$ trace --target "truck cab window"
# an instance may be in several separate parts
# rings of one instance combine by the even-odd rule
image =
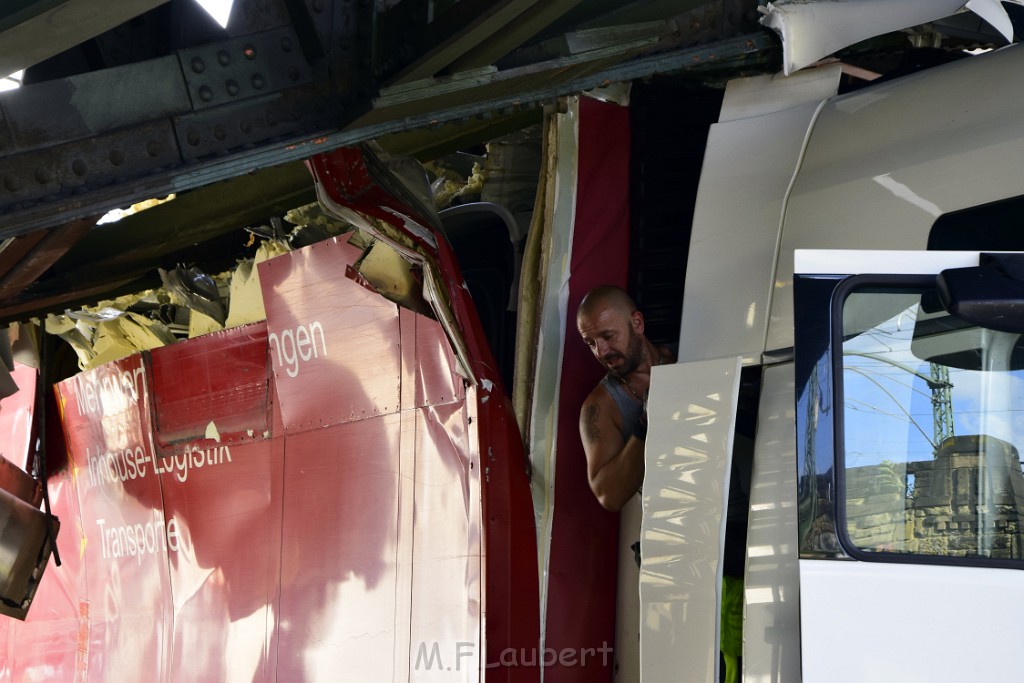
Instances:
[[[931,286],[855,286],[843,301],[838,375],[842,409],[837,437],[840,454],[839,530],[851,554],[862,559],[894,554],[959,559],[955,561],[1024,560],[1024,483],[1019,449],[1024,442],[1024,346],[1019,334],[986,329],[953,318],[942,309]]]

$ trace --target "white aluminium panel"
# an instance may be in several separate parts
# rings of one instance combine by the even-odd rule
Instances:
[[[943,215],[1024,194],[1020,179],[1020,161],[1024,156],[1024,46],[1016,45],[990,53],[962,60],[833,98],[824,105],[811,133],[798,174],[788,197],[766,345],[768,350],[793,347],[793,304],[790,290],[794,249],[869,249],[926,250],[932,226]]]
[[[541,617],[541,646],[545,642],[547,617],[548,569],[553,518],[555,476],[557,452],[556,445],[561,372],[564,355],[566,321],[568,317],[569,265],[571,258],[578,175],[578,150],[579,100],[574,97],[568,99],[567,111],[557,116],[557,166],[554,177],[547,180],[554,192],[553,209],[549,225],[545,226],[546,243],[544,247],[549,256],[549,266],[542,269],[545,280],[535,302],[531,304],[540,308],[535,368],[528,448],[532,470],[532,496],[537,527]]]
[[[787,190],[797,167],[806,136],[821,102],[836,91],[839,71],[827,71],[828,79],[816,72],[785,78],[743,79],[729,83],[721,121],[710,128],[695,208],[686,275],[678,360],[685,361],[741,355],[747,363],[759,362],[764,348],[770,302],[773,292],[781,223]]]
[[[646,442],[641,539],[643,560],[640,574],[641,628],[641,680],[646,683],[713,683],[717,681],[721,560],[741,359],[737,357],[654,367],[648,403],[649,430]]]
[[[775,30],[783,40],[783,65],[786,74],[793,73],[845,47],[872,37],[947,17],[965,6],[964,0],[842,0],[775,0],[762,9],[765,15],[760,22]],[[1008,24],[1005,11],[1000,8],[985,12],[983,7],[977,10],[984,18],[995,17],[999,12]],[[975,5],[999,5],[975,0],[965,5],[972,10]],[[1012,42],[1012,27],[1006,40]]]
[[[755,76],[737,79],[728,82],[719,119],[720,123],[734,120],[751,118],[786,110],[808,103],[817,103],[836,95],[842,69],[839,63],[810,70],[790,79],[780,74]]]
[[[792,363],[766,368],[763,375],[750,497],[750,506],[744,593],[745,601],[743,668],[743,683],[795,683],[800,681],[800,646],[797,501],[794,380]]]
[[[873,274],[926,275],[936,274],[945,269],[979,266],[979,251],[915,251],[883,250],[799,249],[794,252],[794,272],[800,274],[831,274],[840,275]]]
[[[800,560],[803,683],[954,683],[1020,680],[1024,671],[1024,641],[1019,618],[1024,611],[1024,571],[1009,569],[819,560]]]

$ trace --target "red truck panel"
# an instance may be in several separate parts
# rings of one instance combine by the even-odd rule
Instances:
[[[153,350],[150,356],[154,422],[157,447],[163,453],[176,452],[179,444],[197,439],[204,439],[209,426],[213,425],[220,444],[269,438],[268,404],[269,382],[267,370],[267,330],[264,322],[216,333],[190,343],[177,344]]]
[[[360,250],[339,239],[332,239],[260,264],[259,269],[268,319],[270,361],[281,402],[286,434],[399,411],[400,341],[397,306],[345,276],[347,267],[359,256]]]
[[[168,672],[165,654],[169,649],[171,618],[168,585],[168,553],[176,544],[173,520],[168,520],[162,510],[158,459],[154,458],[148,413],[148,391],[142,357],[135,355],[81,374],[59,385],[73,483],[80,504],[79,552],[82,557],[85,589],[77,601],[88,609],[87,636],[78,645],[86,650],[84,662],[90,680],[167,680]],[[63,568],[49,567],[47,578],[63,573]],[[66,538],[72,528],[60,533]]]
[[[345,275],[360,252],[341,240],[330,240],[260,265],[268,323],[218,333],[117,361],[58,384],[68,461],[51,460],[50,497],[63,526],[57,542],[64,564],[48,568],[26,623],[0,622],[8,646],[0,664],[0,680],[123,681],[382,681],[437,678],[464,681],[539,681],[539,669],[484,668],[508,647],[533,649],[537,644],[536,560],[531,507],[517,430],[504,397],[488,388],[467,390],[448,340],[436,321],[401,309]],[[495,367],[489,360],[474,369],[486,379]]]

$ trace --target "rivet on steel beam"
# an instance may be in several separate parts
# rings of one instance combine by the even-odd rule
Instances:
[[[109,160],[112,165],[118,166],[124,162],[125,158],[123,151],[117,149],[113,149],[109,154]]]
[[[291,81],[298,81],[301,75],[299,69],[295,66],[291,66],[288,70],[288,76]]]
[[[239,93],[240,89],[239,84],[234,79],[229,79],[225,84],[225,89],[227,93],[231,96],[235,96]]]
[[[249,134],[252,130],[252,124],[249,120],[244,120],[239,123],[239,130],[244,134]]]
[[[292,42],[289,37],[281,37],[280,45],[282,52],[291,52],[293,48]]]
[[[201,100],[205,102],[210,102],[213,98],[212,89],[208,86],[205,85],[199,88],[199,96]]]
[[[222,49],[218,52],[217,57],[218,62],[222,66],[228,66],[231,62],[231,56],[227,51]]]
[[[251,60],[255,59],[256,54],[256,50],[252,44],[246,44],[243,48],[243,54],[247,59]]]
[[[37,168],[34,175],[37,182],[44,185],[50,181],[50,174],[46,169],[42,168]]]
[[[277,121],[276,117],[270,114],[269,113],[266,117],[267,124],[272,127],[277,125]]]
[[[251,79],[251,83],[254,89],[259,90],[263,88],[266,83],[264,77],[260,74],[254,74]]]
[[[201,57],[196,56],[191,59],[191,67],[194,73],[202,73],[205,69],[205,63]]]
[[[11,192],[16,192],[20,189],[20,185],[15,178],[7,175],[4,179],[4,188]]]
[[[71,169],[75,175],[81,177],[85,175],[88,171],[88,167],[86,163],[81,159],[77,159],[72,162]]]
[[[217,140],[222,141],[226,138],[226,131],[222,124],[217,124],[214,128],[213,132],[214,136]]]
[[[187,133],[187,139],[188,143],[192,146],[199,146],[201,139],[199,133],[194,128],[190,128]]]
[[[146,147],[146,151],[149,157],[156,157],[159,155],[161,147],[159,142],[152,140],[147,142]]]

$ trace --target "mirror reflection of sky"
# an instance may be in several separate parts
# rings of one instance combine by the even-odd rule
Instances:
[[[934,422],[933,395],[926,379],[931,373],[930,363],[914,356],[910,348],[919,307],[915,304],[844,342],[844,408],[846,465],[850,467],[873,465],[885,460],[900,462],[931,460],[933,456]],[[1011,443],[1021,452],[1024,445],[1024,371],[1006,372],[984,372],[950,367],[953,431],[956,436],[987,434]],[[870,296],[876,300],[889,294],[852,294],[846,304],[870,306]]]

